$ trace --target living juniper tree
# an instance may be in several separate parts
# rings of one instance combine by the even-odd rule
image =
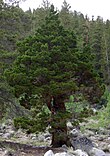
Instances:
[[[55,148],[63,145],[63,144],[67,144],[68,140],[67,132],[66,119],[66,111],[65,102],[69,97],[71,95],[77,90],[84,84],[87,88],[89,85],[89,78],[91,85],[90,83],[91,90],[89,90],[90,95],[93,89],[94,91],[94,83],[96,87],[95,88],[97,93],[97,88],[100,88],[98,83],[89,65],[81,60],[80,54],[77,49],[77,44],[76,37],[72,31],[66,30],[61,25],[59,19],[59,14],[54,9],[53,4],[50,8],[50,12],[48,16],[45,20],[45,24],[43,24],[36,32],[34,36],[30,36],[23,41],[18,43],[18,49],[19,55],[13,65],[12,69],[6,71],[5,74],[7,78],[8,84],[14,88],[14,93],[16,97],[21,99],[20,103],[30,110],[33,105],[33,100],[36,105],[38,100],[37,97],[41,100],[43,104],[42,106],[46,104],[51,113],[51,122],[52,144]],[[99,98],[102,93],[99,89]],[[31,124],[32,125],[33,121]]]

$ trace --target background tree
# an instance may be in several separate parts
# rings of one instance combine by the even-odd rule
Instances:
[[[66,29],[71,29],[72,31],[73,26],[73,22],[72,18],[73,20],[72,16],[73,18],[72,13],[70,10],[71,6],[64,0],[61,10],[59,14],[60,19],[61,23],[64,27]]]
[[[99,17],[98,17],[96,22],[94,24],[95,28],[94,26],[92,34],[93,33],[92,35],[91,33],[91,39],[92,37],[91,44],[91,48],[92,52],[95,56],[95,61],[94,59],[95,63],[94,61],[95,68],[98,72],[99,74],[100,72],[100,76],[101,74],[103,78],[102,65],[102,60],[103,56],[102,51],[102,46],[101,42],[102,44],[103,32],[103,28],[102,24],[103,22],[101,18]]]
[[[21,1],[26,1],[24,0],[5,0],[6,4],[11,5],[17,6],[16,5],[18,6]]]
[[[103,71],[105,83],[108,85],[106,86],[109,86],[110,76],[110,43],[109,45],[110,39],[109,41],[110,37],[110,22],[108,19],[104,25],[103,23],[103,31],[104,29],[103,34],[103,54],[104,64]]]
[[[17,108],[16,103],[14,97],[12,99],[12,95],[9,93],[10,91],[9,87],[10,88],[7,83],[4,79],[3,74],[4,70],[10,68],[13,62],[17,56],[18,54],[16,51],[16,43],[17,41],[22,39],[28,35],[31,31],[31,13],[29,14],[26,12],[25,14],[22,9],[18,7],[10,6],[6,4],[2,1],[0,1],[0,40],[0,108],[1,108],[0,112],[1,114],[5,114],[6,110],[10,110],[13,106],[14,110],[16,106]],[[13,112],[16,112],[16,111],[13,110]],[[12,116],[11,114],[10,117]],[[4,108],[4,112],[3,110]],[[17,113],[13,113],[15,114]],[[8,112],[7,113],[8,115]]]

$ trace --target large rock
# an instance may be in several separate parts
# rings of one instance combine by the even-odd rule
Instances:
[[[94,132],[90,130],[86,129],[85,132],[84,132],[87,137],[89,137],[94,136]]]
[[[78,149],[72,153],[76,156],[88,156],[88,154],[83,151],[79,149]]]
[[[71,143],[73,147],[75,150],[80,149],[83,151],[87,152],[88,153],[91,149],[92,151],[93,146],[94,148],[92,141],[86,137],[84,136],[82,137],[76,137],[76,138],[74,137],[71,139]]]
[[[54,154],[52,150],[47,151],[44,155],[45,156],[75,156],[75,155],[64,152]],[[82,156],[82,155],[81,154],[81,156]]]
[[[100,149],[95,148],[91,148],[93,149],[89,151],[89,155],[92,156],[106,156],[105,152]]]

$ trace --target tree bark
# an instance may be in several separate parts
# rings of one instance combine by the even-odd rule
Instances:
[[[52,97],[51,102],[52,103],[47,105],[50,106],[51,104],[51,124],[50,122],[51,127],[52,141],[51,145],[54,147],[60,147],[65,144],[68,145],[69,140],[68,137],[67,132],[66,117],[67,119],[66,114],[66,109],[63,98],[62,96],[58,96],[56,97]]]
[[[52,121],[52,126],[51,124],[52,132],[52,141],[51,145],[54,147],[60,147],[65,144],[67,145],[68,143],[67,128],[65,120],[62,119],[62,121],[52,119],[55,121]]]

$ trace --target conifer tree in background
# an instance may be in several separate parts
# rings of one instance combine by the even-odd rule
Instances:
[[[104,65],[103,70],[104,68],[103,72],[105,80],[105,82],[109,87],[110,83],[110,58],[109,60],[110,56],[110,22],[108,19],[104,25],[103,23],[103,30],[104,28],[103,35],[103,53]]]
[[[103,27],[102,23],[104,22],[102,20],[99,16],[94,24],[93,22],[94,26],[93,24],[94,27],[91,35],[92,38],[91,43],[91,48],[92,52],[95,56],[94,65],[97,72],[102,76],[103,76],[102,67],[103,63],[102,65],[102,58],[103,60],[102,56],[103,58],[102,49],[102,45],[103,31]]]
[[[79,53],[77,49],[77,42],[76,37],[73,32],[65,29],[61,25],[59,19],[59,14],[54,10],[54,6],[51,4],[49,15],[46,19],[44,24],[36,31],[35,35],[30,36],[23,41],[18,43],[18,49],[19,55],[13,65],[12,69],[6,71],[5,74],[7,78],[9,85],[13,87],[15,96],[20,99],[21,105],[25,106],[26,108],[30,109],[34,104],[37,105],[37,96],[43,103],[42,107],[46,104],[51,113],[51,122],[52,144],[54,147],[58,147],[68,143],[67,129],[66,122],[66,113],[65,100],[69,99],[69,96],[73,94],[77,90],[81,89],[82,83],[87,89],[90,85],[89,95],[95,88],[95,95],[99,99],[103,92],[104,91],[100,91],[99,83],[92,72],[93,70],[87,62],[82,59],[82,54]],[[96,94],[98,90],[98,94]]]
[[[32,19],[32,24],[33,28],[32,26],[32,32],[35,33],[35,31],[45,22],[45,18],[48,14],[49,12],[50,2],[49,4],[48,0],[44,1],[46,0],[44,0],[41,7],[38,8],[33,10]]]
[[[3,114],[2,117],[5,116],[5,112],[6,113],[8,117],[9,113],[6,111],[11,109],[10,105],[16,105],[15,101],[12,99],[12,95],[9,92],[9,88],[10,88],[4,79],[3,74],[4,70],[10,68],[13,62],[17,56],[18,54],[16,51],[16,42],[24,38],[28,35],[30,34],[31,24],[31,13],[24,12],[22,9],[16,6],[16,7],[9,5],[8,5],[2,0],[0,0],[0,109],[0,114]],[[11,118],[11,115],[10,116]]]
[[[71,29],[72,31],[73,27],[73,16],[71,11],[70,10],[71,6],[65,1],[67,0],[64,0],[61,10],[59,14],[60,19],[61,23],[65,29]]]

